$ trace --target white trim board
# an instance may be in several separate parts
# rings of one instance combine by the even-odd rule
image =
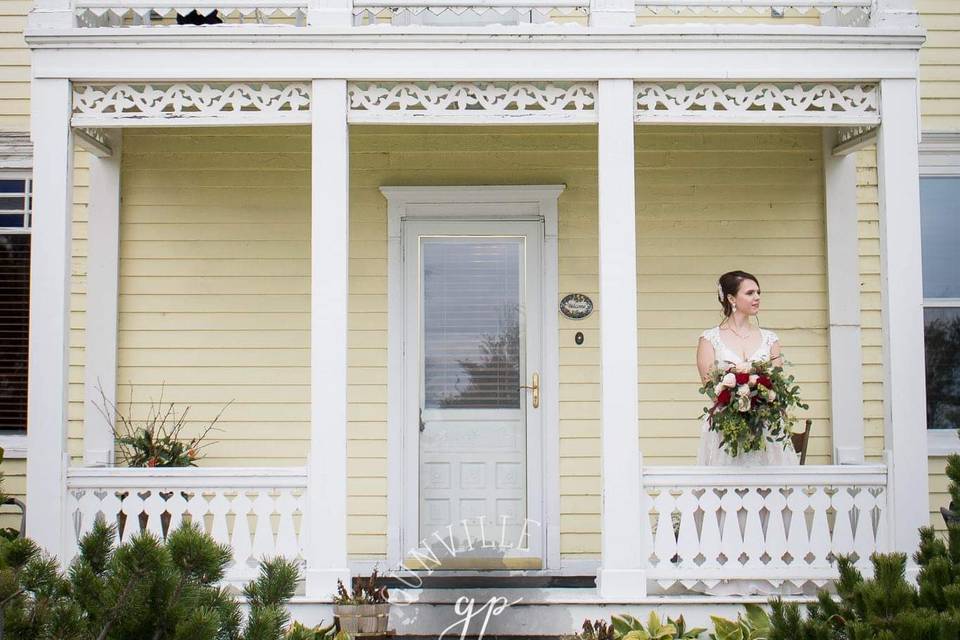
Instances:
[[[388,485],[387,536],[387,565],[396,567],[403,559],[406,548],[417,541],[404,541],[402,530],[410,480],[406,477],[403,421],[404,393],[403,383],[404,305],[402,222],[409,219],[473,219],[496,220],[539,219],[544,223],[542,307],[543,474],[541,510],[546,520],[542,525],[544,570],[560,569],[559,528],[559,325],[556,308],[558,297],[558,199],[565,185],[516,186],[412,187],[380,187],[388,202]]]
[[[942,457],[956,453],[960,453],[960,436],[956,430],[952,429],[927,429],[928,457]]]

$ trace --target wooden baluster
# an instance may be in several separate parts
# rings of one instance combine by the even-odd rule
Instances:
[[[139,518],[144,509],[144,505],[143,501],[137,493],[142,490],[134,489],[127,490],[127,496],[122,500],[121,511],[126,517],[122,533],[120,537],[120,543],[128,543],[136,534],[140,532],[140,523]]]
[[[231,512],[235,515],[231,540],[235,562],[232,573],[234,578],[246,579],[256,576],[256,571],[251,569],[251,562],[252,550],[250,529],[248,517],[251,511],[252,504],[247,494],[247,489],[237,490],[231,504]]]
[[[740,556],[743,548],[743,543],[738,516],[741,505],[741,499],[733,487],[726,487],[725,492],[720,501],[722,522],[721,545],[721,552],[726,557],[726,561],[722,566],[730,568],[741,568]]]
[[[719,555],[721,551],[721,536],[719,527],[718,514],[721,504],[720,498],[712,487],[706,490],[700,501],[700,506],[703,511],[703,519],[700,538],[700,551],[705,559],[701,567],[719,567]]]
[[[276,545],[274,541],[272,518],[274,511],[274,500],[270,495],[270,489],[260,489],[252,504],[252,508],[256,518],[252,550],[252,557],[258,560],[277,555]]]
[[[291,560],[300,556],[297,537],[295,532],[293,516],[298,507],[298,502],[290,489],[281,489],[279,495],[276,499],[276,508],[279,515],[277,534],[276,553]]]
[[[854,550],[854,537],[851,519],[854,514],[854,502],[850,487],[841,486],[836,488],[836,493],[832,496],[831,501],[835,514],[832,542],[832,551],[834,555],[849,554]]]
[[[829,565],[828,555],[831,547],[831,540],[827,516],[831,501],[824,486],[815,487],[810,499],[810,504],[814,511],[810,537],[810,551],[815,555],[814,566],[824,567]]]
[[[764,498],[760,494],[757,487],[750,487],[742,499],[743,508],[746,512],[743,543],[743,549],[747,557],[746,567],[761,567],[765,565],[761,558],[766,551],[766,545],[761,518],[761,510],[764,505]]]
[[[680,523],[677,541],[678,554],[680,559],[680,568],[696,568],[695,559],[700,552],[700,547],[695,518],[695,513],[699,506],[699,501],[693,493],[693,489],[688,487],[683,490],[676,500],[676,504],[680,514]]]
[[[151,533],[159,540],[164,540],[164,534],[162,524],[162,515],[166,509],[166,502],[160,495],[160,490],[156,489],[151,489],[148,496],[144,501],[144,511],[147,515],[145,530]]]
[[[767,566],[778,567],[787,566],[783,558],[788,548],[784,518],[787,502],[783,487],[773,487],[765,499],[765,505],[768,512],[768,517],[766,537],[766,550],[770,558]]]
[[[803,487],[799,486],[789,487],[789,494],[787,498],[787,506],[791,517],[787,539],[787,552],[791,555],[790,565],[800,567],[807,566],[808,562],[806,556],[809,551],[809,533],[805,513],[809,505],[809,499]]]
[[[853,498],[856,518],[856,528],[853,543],[853,550],[858,556],[856,565],[864,569],[870,565],[869,556],[878,549],[873,520],[873,513],[876,506],[876,500],[866,487],[860,487],[858,494]]]
[[[672,559],[677,552],[676,538],[674,533],[671,516],[675,505],[673,497],[669,488],[664,487],[659,489],[659,495],[655,498],[654,503],[658,513],[657,526],[654,538],[654,549],[658,569],[670,568]]]

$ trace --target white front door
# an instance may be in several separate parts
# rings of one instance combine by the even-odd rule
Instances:
[[[406,345],[404,349],[408,413],[407,443],[416,444],[419,469],[416,545],[426,545],[438,555],[443,569],[541,568],[540,496],[541,460],[540,456],[541,278],[543,223],[524,221],[417,221],[404,223]]]

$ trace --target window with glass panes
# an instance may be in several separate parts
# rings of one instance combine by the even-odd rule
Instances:
[[[927,423],[929,429],[960,429],[960,258],[960,176],[925,176],[920,179],[923,283],[925,336]]]
[[[27,393],[29,302],[32,196],[31,178],[26,174],[0,173],[0,433],[26,430],[27,416]]]

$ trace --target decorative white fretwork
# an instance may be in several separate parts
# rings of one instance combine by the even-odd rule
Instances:
[[[172,0],[155,2],[151,0],[76,0],[75,5],[75,14],[78,26],[91,28],[102,27],[150,26],[176,25],[178,17],[207,17],[216,12],[216,19],[228,23],[244,24],[287,23],[301,26],[305,25],[306,9],[306,0],[227,0],[222,4],[216,2],[198,3],[194,0]],[[199,16],[190,16],[194,11]]]
[[[596,85],[591,83],[538,83],[488,82],[397,83],[357,82],[348,84],[348,120],[353,123],[413,122],[477,123],[504,121],[518,121],[534,123],[565,122],[596,122]]]
[[[531,24],[586,25],[590,11],[590,3],[582,0],[519,0],[499,0],[484,2],[463,2],[438,0],[404,0],[399,3],[388,0],[356,0],[353,7],[355,25],[368,25],[389,24],[396,26],[471,26]]]
[[[832,155],[844,155],[848,154],[875,143],[879,131],[879,127],[875,125],[863,125],[859,126],[838,128],[836,131],[836,141],[832,151]]]
[[[308,83],[269,84],[251,83],[217,84],[178,84],[165,84],[75,85],[72,123],[74,127],[123,126],[154,126],[186,121],[192,124],[210,123],[227,124],[277,124],[308,123],[310,119],[310,88]]]
[[[692,84],[636,83],[636,122],[719,124],[799,124],[837,126],[871,125],[879,123],[879,87],[874,84],[840,84],[708,83]]]
[[[145,530],[162,540],[184,523],[191,522],[209,534],[216,542],[230,546],[232,558],[224,577],[225,582],[242,584],[256,576],[260,558],[279,556],[302,561],[306,502],[306,471],[294,468],[196,469],[151,469],[148,476],[145,469],[109,468],[86,468],[69,470],[66,503],[68,519],[65,558],[68,562],[78,553],[78,541],[92,529],[98,518],[115,527],[120,541],[125,542]]]
[[[637,0],[636,7],[638,18],[667,15],[686,15],[698,17],[715,17],[719,15],[743,16],[747,19],[809,17],[822,19],[824,24],[831,23],[835,26],[861,26],[868,23],[872,8],[872,0],[786,0],[781,3],[768,0]]]
[[[646,574],[665,590],[679,583],[689,589],[715,586],[722,579],[763,580],[775,587],[787,582],[801,588],[807,582],[820,587],[837,576],[836,556],[847,555],[861,568],[868,566],[870,553],[888,551],[888,478],[883,465],[854,467],[737,468],[652,467],[643,476],[646,549],[650,565]]]

